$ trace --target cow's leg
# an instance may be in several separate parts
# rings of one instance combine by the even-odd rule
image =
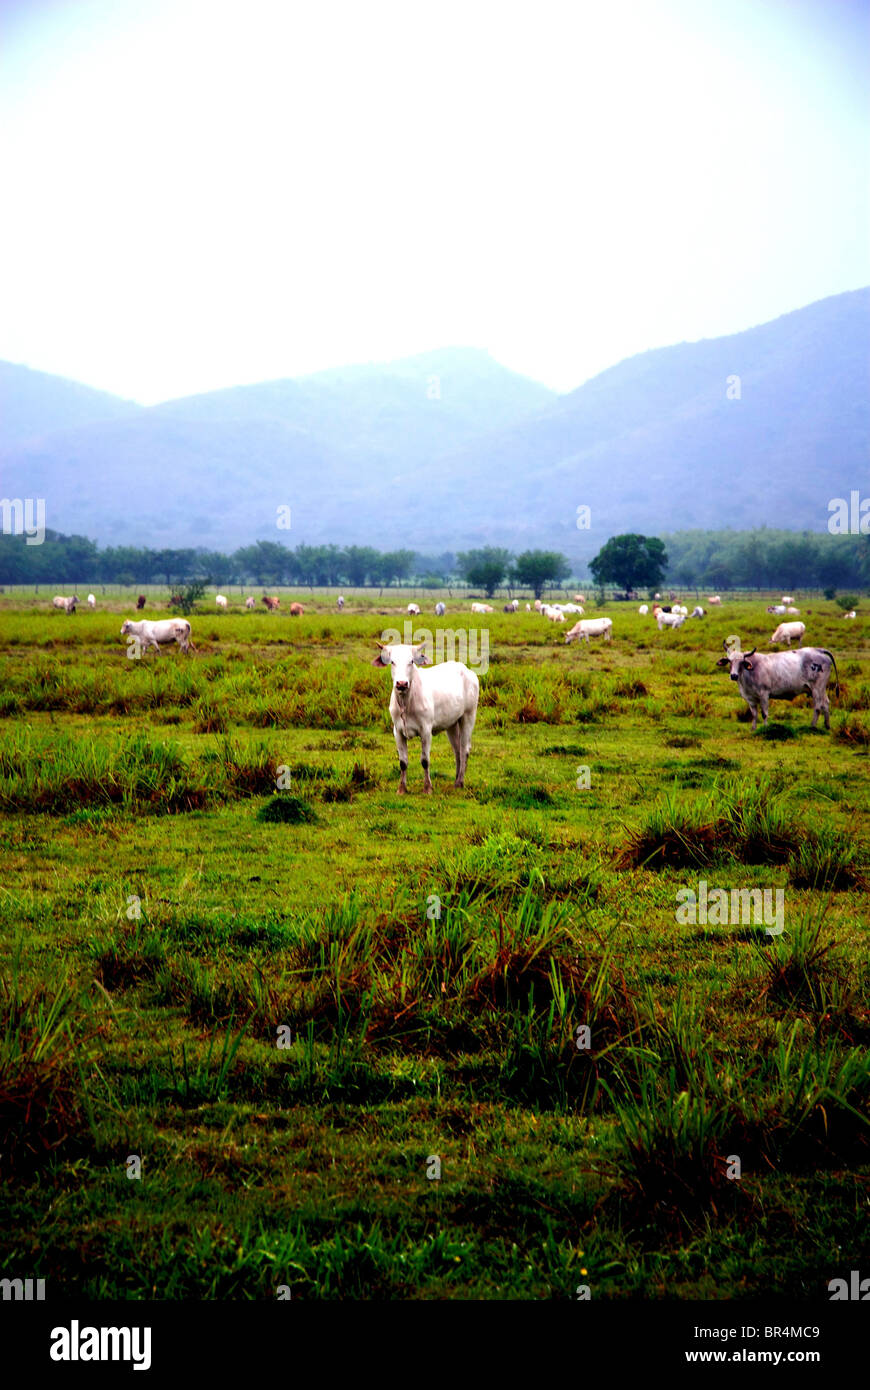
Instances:
[[[461,786],[460,778],[462,771],[462,722],[461,720],[446,730],[447,735],[454,752],[455,762],[455,786]]]
[[[421,741],[421,764],[424,774],[424,793],[431,794],[433,790],[429,772],[432,733],[431,729],[421,729],[420,737]]]
[[[768,720],[769,702],[769,696],[762,693],[759,697],[759,703],[761,711],[763,725],[766,725]]]
[[[748,701],[747,702],[748,706],[752,715],[752,732],[755,732],[757,726],[758,706]]]
[[[456,787],[463,787],[468,758],[471,750],[472,736],[476,715],[476,710],[470,710],[459,723],[460,733],[461,759],[457,774]]]
[[[399,794],[405,794],[407,791],[406,783],[407,761],[407,740],[398,727],[394,726],[394,734],[400,769],[400,779],[397,790]]]

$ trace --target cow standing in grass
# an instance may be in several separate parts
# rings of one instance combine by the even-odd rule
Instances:
[[[429,768],[432,734],[445,731],[455,753],[455,787],[463,788],[479,696],[478,676],[460,661],[446,661],[425,671],[417,669],[428,662],[422,646],[378,644],[381,650],[371,664],[391,668],[392,692],[389,705],[400,768],[399,794],[406,794],[407,740],[418,735],[421,741],[421,764],[424,774],[424,792],[430,794],[432,790]]]
[[[767,723],[769,700],[774,699],[790,699],[801,693],[812,695],[814,712],[811,727],[816,728],[819,714],[823,712],[826,730],[830,728],[829,704],[826,691],[827,682],[833,668],[839,695],[838,673],[833,655],[825,649],[803,648],[793,651],[763,654],[754,649],[748,653],[730,649],[723,643],[726,655],[717,662],[718,667],[728,667],[731,680],[737,683],[741,694],[752,712],[752,731],[756,730],[758,712],[760,708],[763,724]]]

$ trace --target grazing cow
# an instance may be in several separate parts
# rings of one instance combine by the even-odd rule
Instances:
[[[676,629],[683,625],[685,621],[685,614],[665,611],[660,609],[654,611],[659,631],[666,627]]]
[[[91,609],[95,609],[96,603],[96,599],[94,594],[90,593],[87,597],[87,604]]]
[[[188,620],[179,618],[153,621],[145,620],[135,621],[125,620],[120,631],[122,636],[134,636],[139,639],[143,652],[152,647],[159,653],[159,645],[175,642],[180,646],[181,650],[187,654],[191,646],[191,625]]]
[[[345,600],[343,595],[339,595],[337,599],[337,606],[339,610],[342,610],[345,604]]]
[[[248,597],[245,601],[245,607],[248,611],[254,609],[256,605],[254,597]]]
[[[420,614],[421,610],[419,605],[413,602],[412,602],[407,605],[407,613],[411,616],[416,616]]]
[[[503,606],[503,612],[506,613],[511,614],[515,611],[512,603],[508,603]]]
[[[143,594],[141,594],[137,597],[136,606],[137,611],[141,611],[145,607],[146,603],[146,596]]]
[[[672,611],[671,605],[663,605],[653,604],[653,614],[654,618],[659,612],[664,612],[670,614]]]
[[[444,602],[439,601],[435,606],[434,611],[435,615],[439,617],[444,616],[446,609]]]
[[[217,594],[215,600],[217,608],[226,609],[227,607],[227,598],[221,594]]]
[[[648,605],[645,603],[639,606],[638,611],[640,615],[646,616],[649,611]]]
[[[781,615],[786,613],[786,609],[785,605],[774,605],[772,606],[768,606],[766,611],[770,614],[777,615]]]
[[[289,610],[290,616],[297,617],[304,614],[304,607],[300,602],[295,602],[290,605]]]
[[[816,728],[819,712],[823,713],[826,729],[830,728],[829,705],[826,688],[832,667],[835,673],[836,687],[839,695],[838,673],[833,655],[825,649],[801,648],[794,652],[762,654],[755,649],[748,653],[730,649],[723,643],[726,655],[718,660],[717,667],[728,667],[731,680],[737,682],[742,696],[752,712],[752,731],[756,730],[758,712],[760,708],[763,723],[767,723],[769,699],[788,699],[805,692],[812,695],[814,712],[811,727]]]
[[[511,607],[514,612],[518,611],[519,607],[519,600],[513,599],[511,602]]]
[[[541,610],[542,615],[549,620],[553,622],[562,622],[566,621],[564,612],[559,607],[555,606],[544,605]]]
[[[527,613],[532,611],[530,603],[526,603],[526,609]]]
[[[708,596],[708,603],[714,606],[722,605],[721,604],[722,601],[720,596],[716,595],[717,596]]]
[[[586,596],[582,594],[574,594],[574,600],[579,603],[586,603]]]
[[[853,611],[847,612],[843,614],[843,617],[847,619],[857,619],[857,613],[854,609]]]
[[[471,605],[471,612],[481,614],[489,613],[493,612],[493,606],[477,602],[473,602]]]
[[[580,619],[566,635],[565,644],[575,640],[584,640],[588,643],[591,636],[603,636],[606,641],[611,641],[612,619],[605,617],[594,619]]]
[[[381,651],[371,664],[378,666],[389,666],[392,678],[392,692],[389,706],[400,768],[399,794],[406,794],[407,739],[419,735],[421,742],[421,764],[424,774],[424,792],[432,793],[429,765],[432,735],[442,731],[446,732],[455,754],[455,787],[463,787],[479,696],[479,681],[477,675],[461,662],[447,661],[422,672],[418,668],[428,662],[422,646],[378,644]]]
[[[791,622],[787,623],[780,623],[772,635],[770,641],[775,644],[780,643],[785,643],[790,645],[792,640],[796,638],[800,641],[805,633],[805,624],[802,622]]]
[[[540,599],[536,598],[533,605],[536,611],[540,611],[543,605]]]
[[[52,606],[69,614],[74,614],[76,610],[76,606],[80,601],[78,595],[74,595],[70,597],[60,596],[55,596],[52,601]]]
[[[705,610],[700,606],[696,606],[691,613],[690,617],[695,618],[704,618],[706,615]]]
[[[263,595],[262,600],[268,611],[273,612],[278,610],[280,604],[280,600],[278,597]]]
[[[795,600],[793,596],[781,596],[781,603],[787,605],[793,604]]]
[[[801,612],[797,607],[793,606],[788,606],[786,610],[787,614],[797,615]]]

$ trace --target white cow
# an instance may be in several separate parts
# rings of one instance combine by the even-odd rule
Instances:
[[[125,620],[120,631],[122,636],[133,636],[139,639],[143,652],[152,647],[159,653],[159,645],[177,642],[183,652],[188,653],[191,645],[191,625],[188,620],[180,618],[173,618],[162,620],[143,620],[137,621]]]
[[[411,616],[416,616],[420,614],[421,611],[420,606],[412,602],[407,605],[407,613]]]
[[[511,601],[511,606],[514,612],[518,611],[519,606],[519,602],[516,598]]]
[[[702,606],[696,606],[691,613],[690,617],[695,618],[702,618],[706,616],[705,611]]]
[[[665,627],[676,629],[683,625],[686,619],[684,614],[672,612],[668,613],[659,608],[653,610],[660,631]]]
[[[227,607],[227,598],[221,594],[217,594],[215,600],[217,608],[226,609]]]
[[[479,681],[477,675],[461,662],[447,661],[423,671],[417,669],[428,662],[422,646],[396,644],[391,646],[379,643],[380,652],[371,664],[391,668],[392,692],[389,706],[400,768],[399,794],[406,794],[407,740],[418,735],[421,741],[421,764],[424,774],[424,792],[432,793],[429,765],[432,735],[442,731],[446,732],[455,754],[455,787],[463,787],[479,696]]]
[[[796,638],[800,641],[805,633],[806,627],[802,621],[794,622],[780,623],[772,635],[770,641],[775,644],[785,643],[790,646],[792,640]]]
[[[343,609],[345,604],[345,600],[343,595],[339,595],[337,599],[337,606],[339,610]]]
[[[76,606],[80,601],[78,595],[74,595],[70,597],[60,596],[55,596],[52,600],[52,604],[54,608],[61,609],[68,614],[75,612]]]
[[[638,610],[638,613],[643,616],[647,615],[649,611],[648,604],[641,604]]]
[[[766,611],[770,614],[781,615],[786,613],[786,605],[774,605],[772,606],[768,606]]]
[[[444,616],[446,609],[445,604],[440,600],[435,606],[434,611],[435,615],[439,617]]]
[[[582,594],[575,594],[573,599],[577,602],[582,603],[586,603],[586,596]]]
[[[553,622],[565,622],[565,615],[561,608],[546,605],[541,608],[542,615],[549,620]]]
[[[592,636],[603,636],[606,641],[611,641],[612,619],[605,617],[600,618],[579,620],[575,625],[566,635],[565,640],[566,644],[574,640],[584,640],[588,643]]]
[[[584,610],[582,606],[572,603],[562,605],[558,605],[562,612],[567,614],[572,613],[583,614]]]
[[[87,597],[87,604],[91,609],[95,609],[96,603],[96,599],[94,594],[90,593]]]
[[[787,605],[793,604],[795,600],[793,596],[781,596],[781,603]]]
[[[245,607],[247,610],[251,610],[255,609],[256,605],[256,600],[252,597],[248,597],[245,601]]]
[[[717,596],[708,596],[708,603],[715,606],[721,605],[722,600],[720,596],[716,595]]]
[[[493,612],[493,607],[487,604],[476,602],[471,603],[471,613],[484,614]]]
[[[797,607],[793,606],[788,606],[785,613],[790,614],[797,615],[801,612]]]
[[[857,619],[857,612],[854,610],[843,614],[843,617],[847,619]]]

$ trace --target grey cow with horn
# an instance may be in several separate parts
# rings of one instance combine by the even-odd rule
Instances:
[[[741,694],[752,712],[752,730],[756,731],[758,712],[760,708],[763,723],[767,723],[769,700],[774,699],[790,699],[805,692],[812,696],[814,713],[811,727],[816,728],[819,714],[823,712],[826,729],[830,729],[829,704],[826,689],[831,670],[835,672],[836,689],[839,696],[838,673],[833,655],[825,649],[810,647],[775,653],[758,653],[755,647],[747,654],[722,642],[726,655],[717,662],[718,667],[728,667],[731,680],[737,682]]]

